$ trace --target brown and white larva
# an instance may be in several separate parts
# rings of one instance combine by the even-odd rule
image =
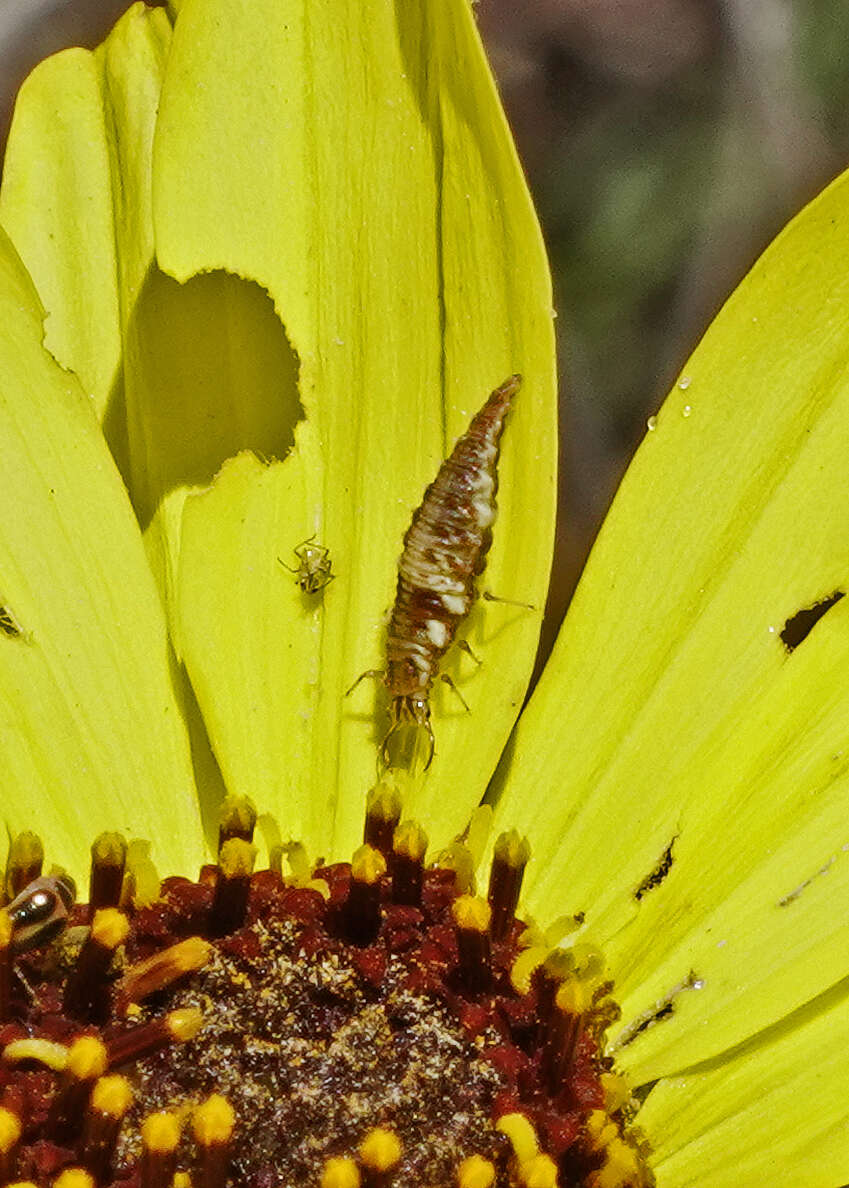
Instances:
[[[407,532],[399,564],[396,596],[387,633],[386,669],[365,672],[356,683],[368,676],[381,678],[390,695],[390,728],[382,745],[383,762],[390,763],[388,744],[393,734],[404,724],[416,724],[427,732],[429,747],[426,767],[432,760],[434,745],[429,700],[432,683],[438,677],[453,685],[448,675],[439,673],[440,663],[478,597],[476,581],[485,568],[496,512],[497,470],[500,439],[511,404],[521,384],[521,375],[512,375],[493,391],[430,484]]]

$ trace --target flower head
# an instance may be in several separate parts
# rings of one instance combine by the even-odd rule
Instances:
[[[368,1109],[405,1083],[402,1115],[416,1118],[434,1050],[444,1054],[424,1129],[454,1143],[436,1174],[459,1184],[591,1185],[788,1183],[838,1187],[849,1175],[838,1057],[849,1018],[843,999],[844,787],[847,518],[838,473],[845,449],[845,182],[837,182],[770,250],[725,309],[655,422],[608,521],[545,674],[505,751],[529,679],[539,614],[498,603],[472,611],[467,631],[483,662],[445,661],[471,712],[434,693],[435,758],[424,779],[387,778],[369,800],[383,705],[342,693],[379,654],[400,539],[423,487],[488,390],[519,369],[526,378],[500,461],[499,517],[486,582],[502,596],[541,605],[552,546],[555,447],[551,298],[538,231],[466,5],[185,0],[173,23],[162,9],[132,8],[96,54],[73,50],[43,64],[21,92],[1,193],[0,460],[9,511],[0,524],[0,630],[9,895],[21,894],[0,917],[0,1011],[5,1017],[0,1144],[5,1179],[109,1181],[119,1164],[149,1183],[169,1183],[192,1149],[198,1181],[348,1184],[388,1184],[415,1173],[416,1133]],[[45,853],[83,883],[93,839],[91,891],[52,950],[45,943],[68,919],[67,883],[32,884]],[[488,903],[474,895],[474,869],[487,849],[494,874]],[[284,567],[297,559],[337,578],[314,589]],[[260,1135],[284,1100],[290,1146]],[[514,914],[529,837],[532,856],[524,886],[524,929]],[[415,1038],[399,1071],[392,1026]],[[30,969],[31,999],[12,971]],[[423,869],[428,842],[442,867]]]

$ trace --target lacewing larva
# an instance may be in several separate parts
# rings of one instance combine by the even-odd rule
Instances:
[[[9,904],[6,909],[11,919],[12,927],[11,949],[16,954],[45,944],[64,928],[70,911],[76,899],[76,887],[69,875],[62,874],[57,876],[40,876],[28,884]]]
[[[381,747],[384,763],[390,764],[389,741],[403,725],[413,724],[427,732],[429,752],[425,767],[430,765],[434,750],[429,698],[433,682],[438,677],[453,687],[450,676],[439,671],[442,659],[452,644],[459,627],[479,597],[476,582],[483,571],[492,541],[492,527],[496,514],[497,470],[500,440],[508,412],[521,383],[520,375],[512,375],[493,391],[430,484],[404,538],[395,599],[388,628],[385,670],[371,670],[361,675],[348,692],[367,677],[381,678],[390,696],[390,727]]]
[[[298,561],[298,567],[291,567],[278,558],[279,563],[285,568],[296,575],[295,580],[302,593],[311,595],[319,592],[337,576],[332,573],[332,564],[329,551],[325,546],[314,542],[315,533],[292,550]]]

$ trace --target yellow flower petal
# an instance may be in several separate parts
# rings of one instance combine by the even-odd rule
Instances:
[[[43,313],[31,283],[5,236],[0,243],[0,460],[6,511],[0,523],[0,599],[6,611],[1,636],[0,698],[3,708],[3,817],[12,831],[36,827],[48,852],[68,864],[79,878],[87,869],[87,849],[95,833],[108,829],[153,834],[154,858],[165,866],[192,869],[201,858],[201,832],[185,731],[171,683],[168,645],[159,601],[125,492],[99,431],[93,408],[73,376],[61,370],[41,347]]]

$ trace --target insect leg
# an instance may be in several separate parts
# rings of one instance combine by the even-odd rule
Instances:
[[[439,679],[450,686],[465,708],[467,712],[471,712],[468,704],[463,696],[460,692],[450,675],[446,673],[439,673]]]
[[[347,698],[358,686],[364,680],[368,678],[383,680],[385,675],[384,670],[367,670],[360,675],[348,689],[345,694]]]
[[[481,596],[484,600],[523,608],[532,611],[538,609],[533,605],[521,601],[504,598],[496,595],[484,589]]]

